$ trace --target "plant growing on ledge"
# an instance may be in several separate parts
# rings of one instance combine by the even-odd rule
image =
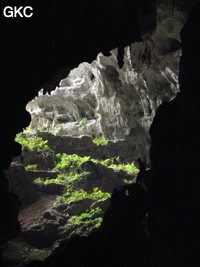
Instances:
[[[68,155],[64,153],[63,154],[59,154],[55,155],[61,160],[58,162],[54,164],[56,164],[54,169],[62,174],[59,175],[69,176],[68,177],[68,182],[72,182],[76,180],[84,178],[84,175],[88,174],[85,172],[79,173],[80,167],[83,163],[90,160],[94,162],[96,164],[100,163],[103,165],[116,171],[122,170],[128,173],[128,174],[132,174],[134,175],[138,173],[139,171],[135,165],[134,162],[130,163],[121,163],[120,158],[118,157],[114,157],[106,159],[101,161],[93,159],[88,156],[82,157],[75,154],[71,155]]]
[[[51,250],[47,250],[33,249],[30,250],[26,249],[26,250],[30,253],[25,255],[21,256],[26,259],[24,260],[27,262],[29,262],[33,260],[37,260],[44,261],[52,252]]]
[[[100,161],[99,162],[103,165],[107,167],[117,171],[121,170],[125,171],[130,174],[137,174],[139,171],[135,165],[134,162],[130,163],[125,163],[127,164],[121,163],[119,156],[118,157],[114,157],[110,158]],[[99,161],[93,161],[97,163]]]
[[[110,140],[107,140],[103,137],[99,137],[101,138],[97,138],[93,139],[93,144],[94,142],[97,146],[101,145],[104,146],[102,145],[107,145],[109,141]]]
[[[79,129],[77,130],[82,131],[83,130],[86,124],[87,120],[87,118],[86,117],[82,118],[81,117],[78,113],[77,119],[80,125]]]
[[[24,130],[23,128],[23,133],[30,133],[34,131],[34,130],[29,127],[31,126],[26,127]]]
[[[25,167],[26,172],[27,171],[29,170],[33,170],[37,169],[37,164],[32,164],[34,165],[29,165]]]
[[[61,154],[56,154],[56,156],[61,160],[57,163],[55,163],[55,170],[61,172],[66,171],[77,171],[81,164],[89,160],[90,160],[90,156],[88,156],[82,157],[75,154],[69,155],[65,153]]]
[[[61,196],[57,197],[57,201],[56,206],[58,202],[70,204],[70,203],[86,199],[91,199],[97,202],[105,200],[111,196],[111,194],[107,192],[103,192],[97,188],[94,188],[92,192],[88,192],[82,189],[75,191],[68,189],[66,193]]]
[[[48,141],[49,140],[44,140],[40,137],[23,137],[23,135],[24,134],[20,133],[16,135],[15,140],[15,141],[23,146],[23,148],[29,149],[31,150],[36,149],[37,152],[44,152],[48,150],[51,150],[49,146],[47,145]]]
[[[111,168],[114,170],[123,170],[130,174],[137,174],[139,171],[136,166],[135,166],[133,162],[131,163],[125,163],[127,164],[121,163],[117,165],[116,164],[112,164],[108,167]]]
[[[74,228],[75,227],[77,227],[81,225],[87,225],[92,224],[95,229],[99,228],[103,219],[103,218],[97,215],[103,211],[98,207],[94,209],[92,209],[89,211],[87,210],[83,213],[79,215],[77,215],[71,216],[67,222],[67,225]],[[92,228],[91,225],[90,228]]]
[[[94,115],[94,118],[97,119],[101,116],[100,115],[97,111]]]

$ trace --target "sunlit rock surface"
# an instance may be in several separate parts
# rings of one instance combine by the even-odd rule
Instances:
[[[46,131],[60,136],[69,135],[67,136],[79,137],[83,135],[88,135],[94,138],[104,137],[106,139],[112,140],[117,144],[118,140],[124,140],[128,143],[132,153],[142,158],[148,162],[148,154],[150,143],[148,131],[159,105],[164,101],[171,101],[179,90],[178,78],[179,70],[179,61],[181,54],[180,30],[184,23],[186,18],[186,13],[174,10],[173,15],[171,7],[160,5],[158,9],[158,24],[155,32],[150,38],[143,42],[138,42],[124,48],[124,64],[121,69],[118,64],[118,48],[114,49],[110,52],[110,56],[104,56],[101,52],[91,64],[85,62],[80,64],[77,68],[73,69],[65,79],[61,80],[60,85],[49,94],[43,94],[43,90],[40,90],[37,97],[28,103],[26,108],[31,115],[31,120],[30,127],[35,130]]]

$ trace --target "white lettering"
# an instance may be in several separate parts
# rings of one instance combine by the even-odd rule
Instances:
[[[5,17],[13,17],[13,11],[11,6],[8,6],[4,8],[3,13]],[[7,12],[7,10],[8,10],[8,11]]]
[[[30,6],[28,6],[24,8],[24,12],[23,12],[25,17],[29,17],[27,18],[32,17],[33,13],[34,12],[30,12],[29,16],[28,14],[27,16],[26,10],[29,9],[33,11],[33,8]]]
[[[7,6],[3,9],[3,12],[4,16],[8,18],[11,17],[24,17],[29,18],[33,16],[33,8],[30,6],[23,7],[23,6],[18,7],[14,6],[15,7]]]
[[[18,17],[17,16],[18,13],[20,17],[24,17],[23,16],[20,12],[21,9],[23,9],[22,5],[21,8],[20,6],[17,10],[17,7],[14,7],[14,17]]]

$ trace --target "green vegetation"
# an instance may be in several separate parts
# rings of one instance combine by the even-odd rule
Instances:
[[[86,210],[86,212],[79,215],[75,215],[70,217],[67,223],[69,227],[70,226],[73,227],[78,226],[83,223],[87,225],[88,224],[92,224],[97,228],[101,225],[102,219],[103,221],[102,217],[97,217],[98,213],[102,211],[98,206],[96,209],[91,209],[90,211]],[[97,218],[94,218],[95,217]]]
[[[97,111],[94,115],[94,118],[97,119],[98,119],[100,115]]]
[[[110,140],[107,140],[103,137],[99,137],[101,138],[97,138],[93,139],[93,144],[94,142],[97,146],[102,145],[107,145],[109,141]]]
[[[44,179],[43,179],[39,177],[35,180],[36,183],[40,183],[45,185],[53,183],[56,184],[66,185],[64,186],[68,187],[72,185],[74,181],[78,181],[86,179],[86,174],[87,176],[88,172],[83,172],[80,174],[74,172],[70,172],[68,175],[64,174],[59,174],[56,179],[51,179],[48,177]]]
[[[87,118],[86,117],[82,118],[78,113],[77,119],[80,125],[79,130],[80,131],[82,131],[84,128],[86,124],[87,120]]]
[[[25,127],[27,128],[23,129],[23,133],[30,133],[34,131],[34,130],[29,127]]]
[[[118,170],[123,170],[127,172],[129,174],[137,174],[139,171],[134,164],[135,163],[129,163],[125,164],[121,163],[123,164],[117,164],[119,165],[113,164],[112,164],[109,166],[107,167],[114,169],[112,170],[116,170],[120,171]]]
[[[71,155],[70,155],[63,153],[64,154],[59,154],[55,155],[59,158],[60,162],[59,160],[55,165],[55,170],[59,172],[60,173],[57,178],[52,181],[49,180],[44,182],[49,183],[55,181],[55,183],[63,184],[67,181],[68,183],[72,183],[75,181],[85,179],[88,173],[86,172],[81,172],[80,168],[83,163],[90,160],[97,164],[100,163],[105,166],[114,170],[115,171],[123,170],[129,174],[133,174],[134,175],[138,173],[139,171],[136,167],[133,162],[124,164],[125,163],[120,163],[120,159],[119,157],[115,157],[107,159],[101,161],[93,159],[92,159],[88,156],[82,157],[75,154]]]
[[[61,196],[60,195],[57,199],[57,202],[65,203],[69,204],[73,202],[82,200],[86,199],[90,199],[94,200],[94,202],[102,201],[107,199],[111,194],[107,192],[103,192],[97,188],[93,188],[93,190],[92,192],[88,192],[82,189],[81,189],[77,191],[70,190],[68,189],[66,193]]]
[[[87,172],[81,172],[80,168],[82,164],[83,163],[89,160],[90,158],[89,156],[81,157],[75,154],[69,155],[64,153],[62,154],[58,154],[56,155],[59,160],[59,161],[55,163],[55,168],[53,169],[60,173],[57,178],[57,183],[64,184],[62,183],[66,184],[66,182],[72,184],[76,181],[86,179]]]
[[[45,178],[47,179],[41,179],[40,177],[35,180],[36,183],[41,183],[46,185],[52,183],[66,185],[68,189],[75,181],[85,180],[88,173],[89,172],[81,172],[80,167],[82,163],[87,161],[91,158],[89,157],[81,157],[75,154],[71,155],[69,155],[64,153],[62,154],[58,154],[56,155],[59,160],[58,162],[55,162],[55,166],[54,170],[58,172],[60,172],[59,173],[56,179],[51,179]]]
[[[129,179],[125,179],[122,181],[126,184],[132,184],[134,180],[135,179],[127,180]]]
[[[56,154],[56,155],[60,160],[55,166],[55,170],[61,172],[66,172],[76,170],[79,168],[80,168],[81,164],[89,160],[90,160],[90,156],[88,156],[82,157],[75,154],[69,155],[65,153],[61,154]]]
[[[15,141],[23,146],[23,148],[26,148],[32,150],[32,149],[36,149],[37,152],[44,152],[51,149],[50,148],[47,144],[48,142],[48,140],[44,140],[40,137],[24,137],[22,133],[16,134]]]
[[[110,167],[111,165],[115,166],[115,165],[120,163],[120,159],[119,156],[117,157],[110,158],[100,161],[101,164],[107,167]]]
[[[87,210],[83,213],[79,215],[70,216],[65,227],[68,229],[70,228],[72,230],[70,234],[69,232],[69,237],[70,237],[75,234],[86,236],[97,230],[100,226],[102,222],[103,218],[102,217],[102,210],[98,207],[89,211],[90,210]]]
[[[116,171],[122,170],[129,174],[130,174],[130,180],[134,175],[138,173],[138,170],[133,163],[122,163],[119,157],[115,157],[103,160],[97,160],[93,159],[88,156],[82,157],[75,154],[69,155],[65,153],[60,153],[56,155],[57,159],[53,170],[58,173],[56,179],[44,178],[38,178],[34,181],[44,185],[53,184],[59,184],[63,186],[64,193],[56,198],[54,205],[55,209],[61,209],[66,205],[73,204],[70,206],[74,206],[83,204],[83,213],[71,216],[67,219],[66,228],[69,229],[69,236],[75,234],[87,235],[94,229],[98,228],[102,221],[102,211],[99,206],[101,206],[100,202],[104,201],[110,197],[110,193],[101,191],[98,187],[94,188],[90,191],[86,191],[80,188],[82,183],[75,183],[77,182],[86,180],[89,176],[89,172],[84,172],[82,166],[83,162],[91,161],[97,164],[101,164]],[[25,148],[31,150],[35,153],[45,153],[51,150],[48,144],[48,140],[44,140],[39,137],[26,136],[23,132],[16,135],[15,141],[21,144]],[[43,250],[36,250],[31,252],[29,256],[23,256],[28,260],[38,259],[43,260],[52,252]],[[109,141],[102,137],[100,138],[96,138],[92,141],[97,145],[107,145]],[[87,118],[79,118],[80,127],[79,130],[83,130],[86,124]],[[26,166],[26,170],[32,170],[37,169],[37,164]],[[127,179],[123,182],[131,184],[132,180],[129,181],[129,175]],[[27,132],[28,133],[31,129],[26,129]],[[94,204],[96,208],[93,210]]]
[[[97,163],[98,162],[105,166],[114,170],[115,171],[123,170],[129,174],[137,174],[139,171],[136,167],[132,161],[132,163],[128,163],[124,164],[125,163],[120,163],[120,159],[119,156],[117,157],[110,158],[100,161],[96,161],[92,159],[91,160]]]
[[[50,250],[43,250],[35,249],[31,249],[29,252],[29,254],[21,256],[26,259],[24,260],[27,262],[29,262],[33,260],[39,260],[43,261],[53,252]]]
[[[32,164],[34,165],[29,165],[25,167],[26,172],[27,171],[29,170],[33,170],[37,169],[37,164]]]

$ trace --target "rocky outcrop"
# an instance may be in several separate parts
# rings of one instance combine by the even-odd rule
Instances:
[[[36,187],[33,183],[29,178],[22,163],[18,162],[13,162],[9,168],[4,172],[6,172],[6,176],[9,182],[9,190],[10,192],[14,192],[18,197],[20,202],[23,204],[31,203],[32,202],[37,198],[38,194]]]
[[[77,68],[72,70],[66,78],[61,81],[59,86],[48,94],[43,94],[43,89],[40,90],[38,96],[27,104],[26,108],[31,115],[30,129],[54,133],[55,135],[62,136],[67,135],[75,137],[79,137],[82,135],[88,135],[94,138],[98,138],[103,137],[109,140],[114,140],[117,146],[118,140],[125,140],[129,146],[133,148],[131,153],[136,154],[143,159],[148,158],[148,153],[150,142],[148,131],[159,105],[164,101],[171,101],[179,90],[178,78],[179,70],[179,62],[181,51],[180,30],[186,18],[186,14],[175,9],[172,17],[171,7],[161,4],[158,9],[158,23],[156,31],[149,39],[142,42],[137,42],[124,48],[124,55],[122,69],[118,64],[119,50],[115,49],[110,52],[110,56],[104,56],[101,52],[91,64],[85,62],[80,64]]]
[[[106,213],[105,213],[102,225],[98,233],[95,233],[87,237],[83,237],[75,235],[71,239],[65,238],[51,255],[43,262],[35,261],[31,262],[28,266],[66,266],[66,262],[69,267],[76,266],[85,266],[89,267],[94,265],[99,267],[120,266],[124,265],[129,267],[134,266],[150,266],[149,263],[148,247],[146,223],[147,198],[146,193],[140,186],[133,184],[135,185],[124,186],[116,188],[113,193],[110,202],[110,206]]]
[[[59,239],[58,232],[59,227],[64,226],[67,220],[65,215],[50,209],[50,210],[45,211],[41,216],[38,221],[33,224],[30,225],[22,228],[22,231],[21,236],[30,244],[34,246],[42,248],[43,247],[51,246],[55,241],[55,240]]]
[[[143,147],[141,143],[137,144],[129,139],[125,140],[114,140],[116,141],[109,140],[105,143],[100,144],[98,145],[93,142],[93,138],[89,136],[71,137],[73,136],[61,136],[50,133],[40,132],[35,132],[29,135],[33,137],[40,137],[44,140],[48,140],[48,146],[54,151],[48,151],[44,153],[38,153],[33,150],[23,149],[22,152],[24,164],[27,165],[37,164],[37,169],[43,170],[54,167],[54,163],[58,160],[55,155],[59,153],[76,154],[80,156],[89,156],[93,158],[101,160],[107,158],[111,158],[117,156],[119,156],[122,161],[127,162],[131,162],[136,159],[138,155],[142,154],[143,150],[142,149]],[[143,137],[147,139],[148,135],[146,133],[142,133],[145,135]],[[147,148],[145,152],[147,153]]]
[[[54,171],[50,177],[47,177],[48,172],[33,170],[26,173],[22,164],[18,162],[12,163],[11,167],[7,170],[7,175],[10,182],[10,188],[18,194],[23,204],[19,214],[21,226],[21,237],[30,244],[37,247],[42,247],[51,246],[58,239],[68,238],[73,235],[77,234],[86,236],[97,231],[105,211],[109,205],[109,193],[112,193],[113,188],[125,185],[125,179],[131,182],[135,177],[135,175],[128,174],[124,171],[115,171],[100,164],[96,164],[91,161],[86,161],[81,164],[80,171],[83,176],[76,180],[70,185],[53,183],[56,178]],[[38,174],[41,177],[40,180],[47,181],[51,178],[51,183],[41,183],[36,181],[33,187],[32,178]],[[28,201],[33,201],[35,190],[38,197],[34,203],[30,203],[26,205]]]

